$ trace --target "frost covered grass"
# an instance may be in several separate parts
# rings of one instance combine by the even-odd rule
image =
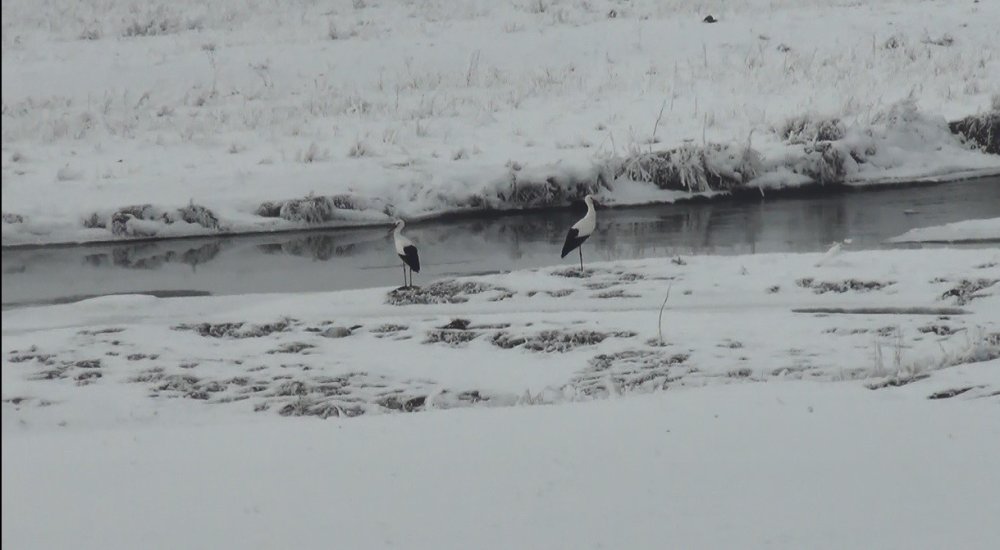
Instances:
[[[389,216],[424,217],[455,211],[549,207],[597,190],[604,205],[667,201],[690,193],[744,186],[763,189],[808,183],[856,184],[925,176],[998,171],[1000,163],[980,137],[994,129],[999,66],[989,22],[1000,17],[996,2],[951,4],[898,0],[861,6],[856,2],[733,2],[579,1],[442,3],[434,1],[300,3],[233,0],[213,3],[55,0],[44,4],[15,0],[3,4],[3,244],[78,241],[385,222]],[[114,224],[84,225],[91,217],[105,218],[132,205],[149,205],[170,213],[194,202],[210,211],[219,224],[137,219],[130,231],[114,234]],[[320,204],[284,215],[261,215],[262,206],[345,196],[375,205],[369,209]],[[977,122],[956,128],[970,143],[955,138],[947,123],[972,115]],[[708,11],[720,21],[711,25],[700,22]]]

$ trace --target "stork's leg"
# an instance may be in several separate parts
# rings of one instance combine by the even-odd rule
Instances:
[[[409,270],[409,285],[412,289],[413,284],[412,283],[413,271],[412,266]]]
[[[583,264],[582,247],[582,243],[579,248],[580,262],[580,267],[582,273],[584,269]]]
[[[406,280],[406,266],[404,263],[402,267],[403,269],[404,281],[404,286],[403,284],[404,289],[407,285]]]

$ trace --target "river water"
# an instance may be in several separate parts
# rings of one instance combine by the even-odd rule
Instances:
[[[3,308],[45,303],[58,303],[113,293],[149,293],[161,296],[338,290],[402,284],[402,272],[386,227],[134,243],[3,250]],[[823,251],[835,241],[853,239],[848,249],[879,248],[884,240],[913,228],[970,219],[1000,216],[1000,177],[925,186],[846,192],[841,194],[751,201],[720,201],[599,210],[597,232],[584,245],[584,260],[614,260],[680,255]],[[499,216],[447,219],[408,225],[405,233],[418,245],[423,269],[413,280],[417,285],[442,276],[476,274],[579,262],[576,254],[560,260],[559,253],[568,228],[582,213],[570,208]]]

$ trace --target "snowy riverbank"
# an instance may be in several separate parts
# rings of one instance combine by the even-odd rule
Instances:
[[[648,1],[434,2],[340,2],[328,4],[220,2],[142,3],[106,2],[3,3],[3,244],[49,243],[383,223],[393,216],[416,218],[477,209],[520,209],[560,204],[595,189],[604,205],[664,201],[741,186],[764,189],[815,182],[857,184],[1000,172],[1000,157],[972,150],[951,133],[946,121],[998,109],[1000,60],[989,54],[995,37],[989,22],[1000,18],[1000,5],[990,2],[962,4],[896,1],[861,7],[854,2],[705,2],[697,5]],[[713,25],[700,22],[708,11],[721,20]]]
[[[499,275],[427,282],[418,290],[372,289],[329,293],[173,298],[110,296],[71,304],[4,311],[3,353],[4,429],[18,430],[20,424],[93,426],[168,418],[174,413],[344,416],[407,410],[564,402],[659,389],[781,379],[856,380],[858,385],[877,385],[920,378],[942,367],[1000,356],[999,258],[995,251],[928,249],[720,257],[706,256],[596,264],[581,278],[577,269],[550,268]],[[984,396],[998,389],[985,385],[970,393]],[[670,298],[660,320],[660,307],[669,288]]]
[[[992,250],[929,249],[803,254],[668,258],[589,265],[586,276],[564,267],[434,282],[418,290],[375,289],[332,293],[158,299],[140,296],[104,297],[74,304],[3,311],[3,547],[263,547],[330,544],[370,548],[406,544],[414,548],[591,546],[654,547],[838,548],[863,546],[988,548],[1000,535],[996,530],[1000,422],[995,417],[1000,381],[1000,254]]]

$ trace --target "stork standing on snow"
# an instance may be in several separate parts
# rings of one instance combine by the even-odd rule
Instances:
[[[565,242],[562,250],[561,257],[564,258],[574,249],[579,249],[580,259],[580,265],[581,273],[583,269],[582,245],[594,231],[596,227],[596,214],[592,195],[588,194],[584,198],[587,207],[587,211],[586,215],[571,227],[567,234]]]
[[[405,225],[404,221],[400,219],[396,221],[393,231],[395,250],[403,263],[404,287],[408,287],[412,286],[412,272],[420,272],[420,263],[417,248],[410,240],[400,233]],[[408,266],[410,270],[409,284],[407,283],[406,270]]]

